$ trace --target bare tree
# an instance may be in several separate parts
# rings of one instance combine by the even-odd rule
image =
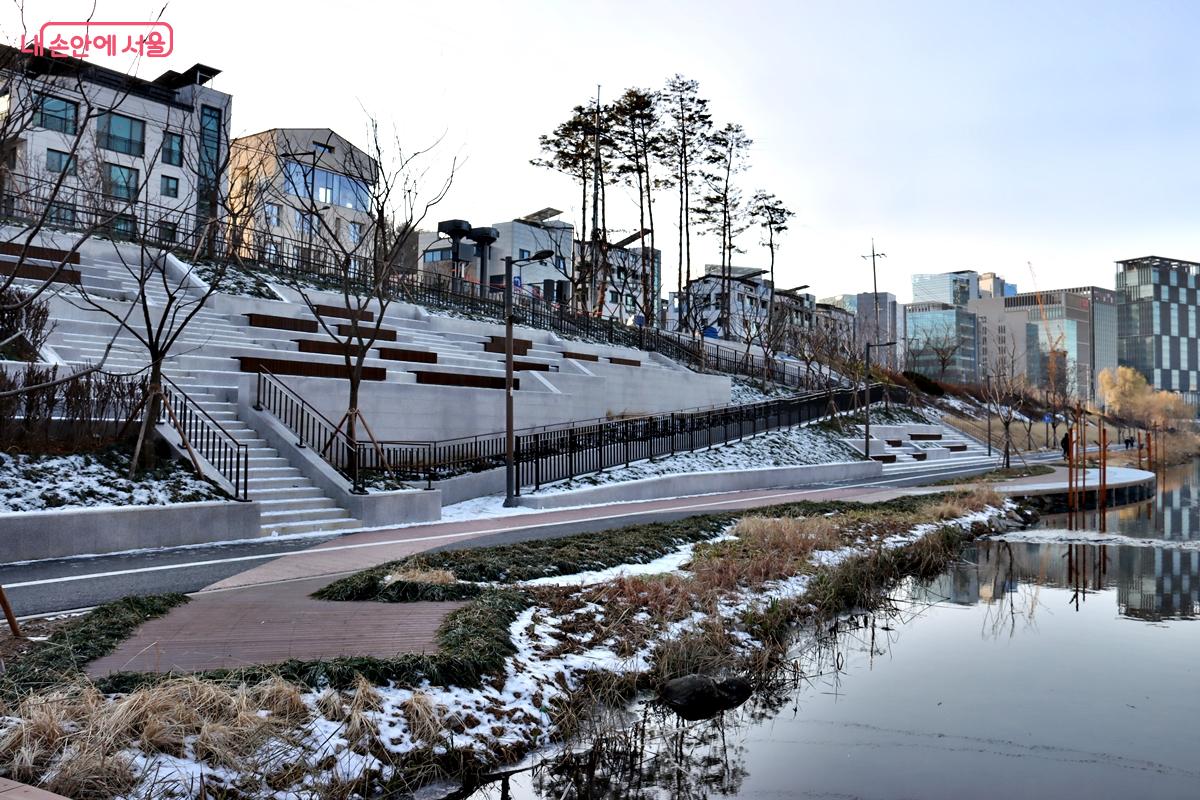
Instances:
[[[677,292],[681,304],[686,299],[692,279],[691,266],[691,238],[692,188],[699,179],[699,171],[706,142],[712,126],[707,100],[700,96],[698,82],[677,74],[669,79],[659,98],[667,121],[665,125],[662,160],[671,173],[673,183],[678,193],[678,257]],[[689,305],[687,315],[680,314],[680,325],[686,330],[697,330],[687,324],[695,322]]]
[[[298,293],[325,334],[337,345],[347,371],[347,409],[336,426],[347,438],[351,474],[357,473],[361,427],[372,441],[374,437],[359,405],[366,360],[379,340],[388,309],[403,289],[400,279],[405,269],[403,254],[415,245],[418,229],[433,208],[445,198],[456,172],[452,162],[444,176],[434,180],[429,190],[430,162],[436,143],[424,149],[405,150],[397,133],[385,134],[377,118],[368,117],[368,150],[334,148],[332,140],[320,143],[326,158],[334,152],[338,172],[356,182],[372,223],[360,230],[339,226],[337,215],[326,213],[328,203],[315,184],[315,168],[305,175],[303,186],[274,186],[274,199],[300,216],[313,243],[312,264],[334,281],[348,325],[332,324],[318,307],[322,305],[317,289],[300,273],[293,273],[288,283]]]
[[[707,191],[695,210],[700,220],[711,234],[715,234],[719,240],[721,276],[722,280],[720,328],[727,339],[731,333],[731,305],[732,262],[734,254],[742,252],[737,243],[737,238],[747,227],[745,201],[735,178],[748,167],[748,152],[752,142],[740,125],[728,123],[710,136],[703,158],[704,164],[703,175]]]

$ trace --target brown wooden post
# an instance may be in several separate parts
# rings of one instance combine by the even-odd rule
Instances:
[[[14,637],[21,638],[22,636],[18,622],[4,590],[0,585],[0,608],[2,608],[9,627]]]

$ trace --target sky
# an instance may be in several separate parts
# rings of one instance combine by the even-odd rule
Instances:
[[[359,2],[174,0],[160,14],[175,29],[176,51],[166,59],[101,58],[98,63],[147,77],[200,62],[223,70],[212,85],[233,95],[234,136],[274,127],[329,127],[361,143],[369,112],[410,149],[436,144],[429,161],[430,185],[455,163],[454,185],[431,219],[464,218],[482,226],[552,206],[577,223],[578,191],[569,179],[528,163],[539,155],[538,139],[596,93],[611,99],[628,87],[657,88],[676,72],[697,80],[717,123],[739,122],[754,141],[743,189],[774,192],[797,214],[776,256],[780,286],[809,285],[816,296],[871,290],[871,241],[886,257],[878,262],[879,289],[909,300],[911,274],[966,269],[997,272],[1023,290],[1114,283],[1114,261],[1148,254],[1200,261],[1200,48],[1194,47],[1200,4],[1187,2],[849,0],[536,2]],[[88,16],[94,4],[63,0],[26,0],[24,27]],[[157,18],[163,3],[95,0],[94,21]],[[611,239],[638,224],[634,192],[610,192]],[[753,228],[739,238],[741,265],[766,266],[766,251]],[[676,230],[660,222],[665,284],[674,286]],[[18,5],[0,8],[0,35],[15,44],[23,30]],[[706,236],[695,243],[694,265],[719,260],[716,240]],[[671,194],[658,199],[664,213],[674,208]]]

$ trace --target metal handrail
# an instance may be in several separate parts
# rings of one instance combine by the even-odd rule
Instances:
[[[190,447],[201,455],[233,486],[235,500],[248,501],[248,479],[249,465],[248,446],[237,439],[170,378],[164,375],[164,396],[169,404],[175,397],[181,402],[178,409],[172,408],[177,422],[184,430],[180,432]]]
[[[269,412],[297,437],[297,446],[310,448],[335,469],[351,481],[353,493],[365,493],[360,467],[363,459],[363,443],[354,440],[264,366],[259,366],[254,410]],[[284,398],[290,406],[273,401],[277,396]]]

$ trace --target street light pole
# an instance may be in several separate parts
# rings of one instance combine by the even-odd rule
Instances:
[[[504,276],[505,358],[505,496],[504,507],[514,507],[516,503],[516,472],[515,449],[514,408],[514,351],[513,328],[514,323],[513,304],[513,265],[544,261],[554,256],[553,250],[541,250],[529,258],[515,259],[510,255],[504,257]]]
[[[988,399],[987,414],[987,433],[988,455],[990,458],[992,455],[992,420],[991,401],[992,397],[991,386],[991,378],[990,374],[985,374],[986,390],[986,395]]]

